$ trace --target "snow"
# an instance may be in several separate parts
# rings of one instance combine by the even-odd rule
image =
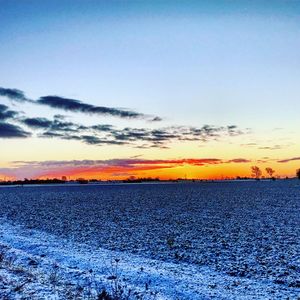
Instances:
[[[282,297],[288,294],[295,297],[300,289],[278,289],[277,285],[267,281],[260,282],[247,279],[237,279],[233,277],[215,272],[206,267],[199,268],[185,263],[179,264],[165,262],[144,258],[140,256],[101,249],[95,250],[84,245],[76,244],[36,230],[30,230],[17,226],[13,226],[1,219],[0,234],[1,248],[7,248],[8,255],[16,257],[17,263],[25,269],[31,269],[27,262],[36,261],[35,272],[42,278],[50,274],[53,266],[57,265],[60,278],[65,282],[61,289],[65,288],[66,282],[74,286],[79,285],[86,286],[92,273],[95,281],[99,282],[102,287],[111,288],[111,282],[107,279],[112,275],[116,260],[119,260],[118,269],[121,281],[129,288],[134,288],[138,291],[145,291],[145,284],[148,283],[150,291],[157,294],[157,299],[266,299],[270,297]],[[28,283],[29,287],[25,287],[30,291],[36,291],[35,296],[45,297],[51,295],[55,299],[59,298],[60,293],[44,280],[44,285],[40,279],[35,282]],[[0,275],[4,276],[2,268]],[[20,283],[24,282],[21,277]]]
[[[0,203],[3,208],[0,220],[0,252],[5,253],[6,260],[0,266],[0,295],[13,299],[26,295],[31,299],[73,299],[70,295],[78,294],[85,299],[91,294],[95,297],[103,288],[111,292],[116,281],[110,279],[117,275],[117,280],[127,291],[132,290],[143,295],[145,299],[272,299],[283,298],[296,299],[300,294],[299,281],[299,255],[297,258],[297,239],[299,228],[294,217],[299,213],[299,195],[294,193],[294,185],[286,187],[286,193],[291,205],[283,210],[284,214],[280,213],[280,201],[272,202],[268,208],[269,215],[258,214],[256,219],[251,216],[252,223],[242,214],[245,224],[249,226],[247,233],[254,231],[256,226],[263,222],[269,225],[279,218],[287,217],[289,221],[283,231],[275,228],[285,224],[276,224],[268,236],[262,229],[263,237],[256,246],[247,249],[234,240],[240,238],[247,239],[252,237],[240,232],[243,236],[236,237],[227,226],[223,226],[222,244],[226,251],[219,253],[223,256],[217,263],[222,265],[219,269],[210,261],[218,248],[213,249],[209,242],[201,250],[207,248],[206,253],[195,253],[200,257],[210,258],[204,263],[198,265],[191,259],[170,259],[165,253],[181,250],[178,255],[192,256],[196,250],[186,242],[191,239],[189,235],[194,228],[183,231],[180,237],[186,244],[179,244],[177,236],[168,235],[166,246],[157,248],[163,252],[151,256],[158,242],[154,240],[144,247],[153,247],[152,251],[141,251],[133,244],[136,240],[135,231],[141,228],[138,221],[147,221],[147,217],[153,217],[151,210],[144,205],[145,214],[135,219],[130,215],[131,211],[123,212],[123,222],[117,224],[116,228],[109,228],[113,232],[118,230],[118,226],[123,226],[122,234],[131,232],[132,235],[123,236],[120,242],[113,240],[114,235],[106,237],[117,249],[120,245],[125,245],[121,251],[100,247],[98,243],[90,242],[90,232],[85,227],[83,231],[75,231],[82,228],[80,220],[73,219],[77,204],[83,209],[78,199],[84,194],[91,196],[96,190],[91,193],[88,188],[68,191],[58,188],[34,188],[27,196],[18,191],[0,194]],[[257,265],[253,258],[271,246],[279,252],[274,255],[274,270],[278,269],[284,276],[266,275],[268,271],[259,272],[265,265]],[[198,216],[205,219],[208,231],[214,234],[219,221],[217,214],[213,214],[208,205]],[[233,270],[229,260],[231,252],[240,254],[241,263]],[[155,220],[162,218],[163,224],[167,222],[166,215],[172,217],[169,206],[160,207],[161,214]],[[191,220],[194,214],[190,205],[187,211],[183,211],[183,218],[175,220],[182,222]],[[130,188],[121,189],[124,196],[129,191],[133,197],[136,190],[140,196],[140,187]],[[246,272],[244,266],[245,260],[255,270],[242,277],[240,272]],[[255,212],[262,209],[263,195],[259,203],[249,203]],[[273,193],[278,196],[282,186],[271,183]],[[107,219],[99,218],[104,226],[112,226],[114,222],[109,222],[109,211]],[[283,258],[279,261],[277,256],[282,256],[281,243],[285,248],[288,261]],[[265,268],[269,267],[272,257],[260,256],[262,260],[266,259]],[[72,207],[62,202],[70,194]],[[70,224],[66,213],[68,207],[74,223]],[[60,208],[65,219],[52,213]],[[40,196],[44,204],[36,205],[36,195]],[[145,229],[137,235],[139,239],[147,234]],[[93,234],[108,233],[107,228]],[[157,228],[146,227],[146,230],[156,232]],[[182,197],[175,188],[174,196]],[[290,269],[286,266],[294,266],[288,274],[283,273]],[[119,211],[112,213],[113,217],[118,217]],[[68,230],[61,231],[62,223]],[[15,291],[15,286],[25,285]],[[23,210],[15,211],[22,204]],[[133,206],[133,210],[141,212],[137,207]],[[49,228],[47,224],[52,224],[55,229]],[[183,191],[188,187],[178,187]],[[210,242],[211,235],[205,238]],[[205,195],[208,191],[200,189]],[[203,243],[202,237],[196,237]],[[189,193],[184,197],[192,197]],[[279,216],[273,215],[275,210]],[[215,190],[214,195],[220,196]],[[211,185],[209,189],[217,188]],[[89,198],[89,204],[94,204]],[[232,270],[235,275],[229,275]],[[47,214],[43,210],[48,208]],[[94,223],[92,218],[89,224]],[[51,220],[46,220],[47,215]],[[136,223],[136,228],[131,225]],[[262,236],[260,231],[257,236]],[[272,243],[267,242],[272,239]]]

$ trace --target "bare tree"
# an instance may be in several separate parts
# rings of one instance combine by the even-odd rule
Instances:
[[[262,173],[262,172],[259,167],[255,166],[253,166],[251,167],[252,177],[256,178],[254,179],[259,179],[261,177]]]
[[[299,169],[296,171],[296,175],[299,180],[300,178],[300,169]]]
[[[273,178],[273,174],[275,173],[275,170],[271,169],[273,168],[267,167],[265,170],[270,177],[271,178]]]

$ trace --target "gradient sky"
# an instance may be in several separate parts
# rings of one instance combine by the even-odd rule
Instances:
[[[255,164],[262,168],[273,167],[277,175],[294,176],[296,169],[300,167],[300,139],[298,131],[300,127],[300,1],[62,1],[2,1],[0,7],[0,86],[3,92],[0,101],[9,110],[15,112],[12,117],[0,119],[0,178],[49,177],[67,175],[72,177],[101,178],[125,178],[130,175],[139,176],[214,178],[250,175],[250,167]],[[144,116],[131,118],[61,109],[35,103],[42,97],[54,95],[88,104],[140,113]],[[78,125],[70,138],[70,131],[50,131],[60,135],[52,138],[44,137],[49,128],[28,127],[25,119],[42,118],[53,121],[55,114],[57,122],[70,122]],[[9,124],[25,131],[29,136],[20,138],[8,135],[4,124]],[[111,130],[98,134],[88,128],[84,133],[78,126],[90,127],[104,124],[114,126]],[[24,91],[27,100],[17,101],[6,94],[11,88]],[[206,124],[215,129],[208,133],[202,128]],[[86,135],[99,137],[97,141],[85,138]],[[228,132],[228,126],[234,126],[234,132]],[[120,133],[124,134],[124,128],[129,128],[121,140]],[[150,121],[157,116],[161,121]],[[162,131],[163,135],[155,133],[154,130]]]

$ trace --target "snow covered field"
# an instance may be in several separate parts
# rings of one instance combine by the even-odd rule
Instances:
[[[39,299],[44,298],[63,299],[86,298],[95,299],[103,289],[113,291],[116,281],[125,287],[124,293],[131,291],[132,298],[142,294],[145,299],[287,299],[297,299],[300,294],[300,186],[298,181],[279,181],[275,182],[229,182],[182,184],[157,184],[77,186],[0,187],[0,251],[4,257],[2,263],[0,258],[0,295],[13,299],[22,296]]]

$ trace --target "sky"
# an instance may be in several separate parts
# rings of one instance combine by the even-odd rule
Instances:
[[[251,176],[251,166],[259,166],[266,177],[265,168],[272,167],[276,176],[295,176],[296,169],[300,168],[300,138],[298,133],[300,104],[300,1],[91,1],[36,1],[0,0],[0,179],[47,178],[66,176],[72,178],[123,179],[128,177],[191,178],[230,178],[238,176]]]

